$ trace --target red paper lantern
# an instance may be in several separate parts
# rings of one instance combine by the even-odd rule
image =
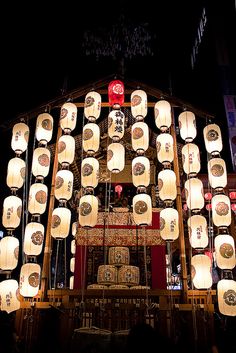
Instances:
[[[205,193],[204,198],[209,201],[212,199],[212,194],[208,192],[209,193]]]
[[[123,189],[122,185],[119,185],[119,184],[115,186],[115,192],[118,193],[118,198],[120,198],[121,193]]]
[[[229,195],[230,199],[231,199],[235,200],[236,198],[236,192],[234,191],[230,192]]]
[[[114,80],[109,83],[108,90],[109,105],[113,107],[115,109],[120,109],[120,105],[121,107],[124,103],[124,85],[122,81],[118,80]]]
[[[206,210],[208,211],[212,209],[212,205],[210,203],[206,205]]]
[[[231,204],[231,208],[235,213],[236,211],[236,204],[234,203],[235,204]]]

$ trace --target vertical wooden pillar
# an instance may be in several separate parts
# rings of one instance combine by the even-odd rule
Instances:
[[[172,113],[172,119],[171,134],[173,138],[174,155],[174,159],[173,163],[174,171],[176,175],[177,196],[176,199],[176,206],[179,216],[179,237],[180,255],[180,259],[181,267],[183,298],[184,302],[187,302],[188,287],[187,286],[187,278],[186,255],[185,243],[184,234],[184,227],[183,220],[182,201],[181,191],[180,178],[180,174],[178,156],[177,143],[175,130],[174,125],[174,120],[173,111]]]
[[[46,299],[48,286],[50,269],[51,257],[52,244],[51,233],[51,227],[52,213],[54,208],[55,196],[54,198],[55,190],[55,184],[56,174],[58,170],[58,141],[62,134],[62,130],[59,124],[58,126],[57,137],[55,146],[55,150],[53,168],[51,187],[49,202],[48,215],[48,216],[45,241],[44,252],[42,272],[41,281],[41,300],[43,301]]]

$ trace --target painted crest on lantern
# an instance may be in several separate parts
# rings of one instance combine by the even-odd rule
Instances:
[[[90,214],[92,210],[92,209],[91,205],[87,202],[82,202],[82,204],[80,206],[80,215],[82,216],[86,216]]]
[[[92,129],[90,129],[86,128],[83,133],[83,140],[85,141],[91,139],[93,137],[93,133]]]
[[[225,215],[224,216],[228,214],[229,210],[229,206],[224,202],[220,202],[216,205],[215,210],[217,214],[217,215],[221,216]]]
[[[138,214],[142,214],[146,212],[148,208],[146,202],[139,200],[141,201],[136,202],[135,205],[135,212]]]
[[[218,177],[222,176],[224,173],[224,168],[219,164],[214,164],[211,168],[211,172],[213,176]]]
[[[35,245],[41,245],[43,242],[43,235],[41,231],[37,231],[35,232],[31,235],[32,244],[33,243]]]
[[[49,130],[48,131],[52,129],[52,123],[50,119],[44,119],[42,122],[42,126],[45,130]]]
[[[213,129],[212,129],[208,131],[206,137],[208,141],[215,141],[217,140],[219,136],[217,131]]]
[[[144,174],[145,171],[145,167],[142,163],[138,162],[137,164],[136,162],[133,168],[133,173],[136,177],[137,176]]]
[[[230,289],[231,290],[228,290],[224,293],[223,298],[226,304],[231,306],[235,306],[236,304],[236,292],[234,290]]]
[[[143,129],[139,127],[135,127],[137,128],[134,128],[133,133],[133,137],[134,139],[138,139],[142,137],[144,133],[143,134]]]
[[[220,247],[219,251],[222,257],[226,258],[227,259],[232,257],[234,252],[232,245],[227,243],[223,243]]]
[[[33,272],[33,274],[32,272],[28,278],[28,281],[30,285],[30,286],[34,287],[38,287],[39,285],[39,273],[35,272]]]

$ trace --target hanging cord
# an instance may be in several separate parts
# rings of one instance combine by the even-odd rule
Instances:
[[[67,242],[65,237],[64,242],[64,275],[65,273],[64,278],[64,282],[65,280],[64,285],[66,289],[67,287]]]
[[[169,286],[168,291],[169,295],[169,299],[168,303],[170,316],[169,315],[170,328],[169,337],[175,337],[175,327],[173,317],[173,308],[174,302],[173,295],[172,276],[172,243],[169,241],[168,240],[166,244],[167,246],[167,252],[169,261],[168,268],[168,277],[170,276],[169,280],[168,281]]]
[[[149,313],[149,301],[148,284],[148,276],[147,261],[147,257],[146,240],[146,227],[142,227],[142,233],[144,245],[144,264],[145,282],[145,292],[146,298],[145,296],[146,308],[146,314],[148,317]]]

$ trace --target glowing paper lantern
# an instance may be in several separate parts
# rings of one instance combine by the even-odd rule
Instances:
[[[6,236],[1,239],[0,244],[0,269],[5,270],[12,270],[16,268],[18,263],[19,247],[19,240],[16,238],[12,236]]]
[[[98,185],[99,169],[99,163],[97,159],[92,157],[87,157],[89,158],[85,158],[82,162],[81,169],[81,185],[85,188],[94,188]]]
[[[117,173],[121,172],[124,168],[125,164],[125,149],[123,145],[119,143],[113,143],[108,146],[107,155],[107,164],[108,170],[112,172],[113,173]]]
[[[166,208],[161,210],[160,215],[160,234],[162,239],[166,241],[172,241],[176,240],[179,236],[179,215],[177,210],[173,208],[168,207]]]
[[[163,164],[170,163],[172,162],[174,158],[173,141],[173,137],[168,133],[162,133],[157,136],[156,140],[157,158],[159,162]]]
[[[72,257],[70,261],[70,271],[73,272],[75,271],[75,257]]]
[[[176,199],[177,194],[176,181],[176,177],[175,172],[169,169],[167,169],[160,171],[158,174],[158,184],[159,196],[162,201],[172,201]]]
[[[9,161],[7,171],[7,177],[6,181],[7,185],[11,190],[15,190],[19,189],[23,186],[25,179],[25,165],[26,167],[25,161],[20,158],[16,157],[14,158],[13,158]]]
[[[228,316],[236,316],[236,281],[235,281],[231,279],[221,279],[217,284],[217,295],[219,310],[221,314]]]
[[[214,224],[218,227],[226,227],[230,225],[231,223],[231,213],[230,200],[228,196],[221,194],[217,194],[219,195],[214,195],[212,199],[212,219]]]
[[[58,145],[58,162],[63,166],[67,166],[73,163],[75,154],[75,140],[72,136],[68,135],[63,135],[59,138]]]
[[[114,141],[118,141],[124,136],[125,124],[125,117],[124,113],[120,110],[113,110],[109,113],[108,120],[108,134],[110,138]]]
[[[109,83],[108,90],[109,105],[113,107],[113,109],[120,109],[120,108],[124,103],[124,84],[122,81],[118,80],[114,80]]]
[[[221,234],[217,236],[216,236],[214,240],[215,245],[216,261],[218,267],[222,269],[232,269],[234,268],[236,264],[235,251],[235,245],[233,237],[227,234]]]
[[[22,265],[20,273],[20,284],[19,282],[20,294],[24,297],[33,297],[37,295],[38,293],[40,282],[41,270],[40,265],[33,263],[27,263],[23,265]]]
[[[76,251],[76,243],[74,238],[71,242],[71,254],[74,255],[75,255]]]
[[[192,256],[191,264],[191,272],[193,284],[194,284],[195,288],[200,289],[208,289],[212,286],[211,265],[211,260],[209,256],[201,254],[197,255]]]
[[[205,126],[203,130],[204,140],[206,149],[208,153],[213,154],[221,152],[221,151],[223,147],[222,140],[221,131],[219,126],[215,124],[210,124],[206,126]]]
[[[11,147],[15,152],[18,155],[22,154],[27,148],[28,144],[29,134],[29,127],[24,123],[18,123],[14,125],[12,132]]]
[[[50,152],[47,148],[41,147],[39,147],[35,149],[33,155],[32,168],[32,172],[35,177],[39,179],[42,179],[48,175],[50,167]]]
[[[75,129],[77,120],[77,107],[74,103],[68,102],[62,105],[60,113],[60,126],[64,132],[65,133],[69,133]]]
[[[77,233],[78,227],[78,222],[73,222],[72,225],[72,233],[73,237],[75,237]]]
[[[138,154],[142,154],[148,149],[149,145],[149,129],[147,124],[143,122],[137,122],[132,125],[131,135],[132,139],[132,146],[133,150],[137,152]]]
[[[64,207],[59,207],[54,209],[52,214],[51,231],[51,236],[56,239],[64,239],[69,235],[71,218],[71,212],[68,208]]]
[[[24,253],[27,255],[37,256],[41,254],[43,246],[44,236],[44,226],[40,223],[35,222],[31,222],[26,225],[24,238],[23,249]]]
[[[227,184],[227,174],[225,161],[221,158],[213,158],[208,161],[208,175],[210,186],[215,189],[220,188],[220,189],[224,188]]]
[[[19,309],[20,309],[19,290],[19,286],[17,281],[12,279],[8,279],[1,282],[0,283],[0,299],[1,297],[0,305],[0,309],[1,311],[5,311],[8,313],[10,313]]]
[[[165,100],[161,100],[157,102],[154,107],[155,123],[157,127],[158,128],[162,131],[166,131],[171,125],[172,120],[171,115],[171,106],[169,102]]]
[[[36,138],[39,143],[46,145],[52,139],[53,127],[53,117],[48,113],[43,113],[38,115],[36,125]]]
[[[199,173],[201,167],[200,160],[200,156],[199,149],[197,145],[192,143],[188,143],[184,145],[182,149],[182,159],[184,172],[188,175],[195,175],[198,173]]]
[[[19,197],[15,196],[9,196],[4,199],[3,206],[2,225],[7,229],[13,229],[17,228],[20,224],[22,208],[22,201]]]
[[[235,200],[236,198],[236,192],[233,191],[229,193],[229,196],[231,200]]]
[[[30,186],[29,197],[28,210],[31,214],[35,215],[39,215],[44,213],[46,209],[48,192],[48,189],[46,185],[41,183],[35,183]]]
[[[92,91],[88,93],[87,93],[85,98],[84,109],[84,114],[87,119],[92,122],[99,118],[101,111],[101,96],[98,92]]]
[[[150,195],[144,194],[145,193],[141,193],[136,195],[133,197],[133,215],[135,224],[141,226],[146,226],[151,224],[152,222],[152,204]]]
[[[94,123],[89,123],[85,125],[84,125],[83,129],[82,140],[83,150],[89,154],[92,154],[98,151],[99,150],[100,140],[100,129],[98,125]]]
[[[193,211],[193,212],[197,212],[201,210],[204,206],[204,205],[203,184],[201,180],[197,178],[191,178],[187,180],[186,179],[185,186],[186,202],[189,209]]]
[[[74,276],[70,276],[69,285],[69,289],[72,290],[74,289]]]
[[[198,249],[202,249],[208,246],[208,236],[207,221],[205,217],[201,215],[194,215],[190,217],[189,217],[187,222],[188,226],[188,231],[190,244],[193,248]]]
[[[68,170],[61,170],[56,173],[55,187],[55,198],[58,200],[70,200],[72,196],[73,189],[73,185],[74,177],[72,172]]]
[[[79,209],[78,208],[79,215],[79,224],[83,227],[93,227],[97,224],[98,208],[98,198],[93,195],[85,195],[80,198]]]
[[[148,158],[143,156],[138,156],[132,160],[132,176],[133,184],[137,187],[143,186],[146,187],[149,185],[150,181],[150,162]]]
[[[142,120],[146,117],[147,113],[147,95],[145,91],[141,90],[136,90],[132,92],[131,97],[131,112],[136,121],[141,120]]]
[[[186,142],[191,142],[195,138],[197,133],[196,128],[196,123],[195,114],[189,111],[185,111],[181,113],[178,118],[180,131],[180,135],[182,139]]]

